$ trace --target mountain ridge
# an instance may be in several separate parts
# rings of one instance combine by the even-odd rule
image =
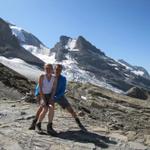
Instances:
[[[140,78],[139,76],[125,67],[125,66],[111,58],[105,55],[105,53],[98,49],[83,38],[79,37],[79,38],[75,40],[69,37],[63,36],[62,37],[61,35],[59,43],[58,41],[55,46],[51,49],[51,53],[55,53],[55,59],[61,62],[66,59],[66,56],[69,57],[77,62],[78,66],[84,70],[91,72],[93,72],[96,77],[98,80],[102,80],[102,78],[108,82],[106,83],[108,83],[120,89],[125,90],[129,89],[130,88],[136,84],[138,87],[138,83],[133,79]],[[143,77],[141,76],[141,78],[145,78]]]
[[[21,47],[27,51],[35,57],[41,59],[46,63],[53,63],[51,64],[62,63],[64,66],[64,74],[70,79],[68,80],[73,80],[83,82],[90,82],[94,84],[109,87],[110,89],[114,87],[120,90],[125,91],[129,90],[131,87],[135,86],[149,90],[150,90],[150,84],[149,75],[144,68],[134,66],[130,65],[127,69],[127,64],[124,64],[109,57],[102,51],[93,45],[83,37],[80,35],[77,39],[66,36],[60,36],[59,41],[55,44],[53,48],[49,49],[43,45],[41,46],[40,40],[35,40],[39,38],[37,38],[31,34],[15,26],[17,30],[15,33],[14,28],[10,28],[14,34],[18,40]],[[20,35],[24,36],[24,34],[28,34],[25,41]],[[128,68],[132,66],[132,70]],[[36,42],[40,42],[37,45]],[[32,41],[36,41],[35,43]]]
[[[12,30],[10,29],[9,24],[2,19],[0,17],[0,55],[8,58],[19,58],[24,60],[28,63],[34,65],[36,65],[40,67],[43,66],[44,62],[30,53],[26,51],[23,47],[20,46],[20,41],[12,34]]]

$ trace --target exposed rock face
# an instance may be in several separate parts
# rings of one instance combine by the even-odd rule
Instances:
[[[146,100],[148,97],[148,93],[144,90],[137,87],[134,87],[132,88],[126,92],[126,95],[132,97],[141,99]]]
[[[10,27],[13,34],[14,36],[15,34],[15,36],[19,41],[20,45],[24,44],[29,45],[35,46],[39,48],[40,48],[41,44],[43,46],[45,46],[42,42],[31,33],[28,32],[21,28],[11,24],[9,24],[9,28]]]
[[[146,89],[150,89],[149,78],[144,77],[146,76],[146,72],[143,72],[136,67],[132,66],[124,61],[122,59],[118,62],[105,55],[106,54],[99,49],[98,49],[85,39],[81,36],[80,35],[77,39],[73,39],[69,37],[65,36],[61,36],[59,42],[51,49],[51,53],[55,53],[55,57],[57,61],[62,61],[68,59],[68,58],[76,62],[80,68],[89,72],[94,73],[95,77],[99,80],[101,80],[105,79],[106,82],[124,91],[126,91],[130,89],[130,88],[134,86],[138,86]],[[137,74],[143,73],[145,76],[138,76]],[[128,69],[131,68],[133,69]]]
[[[147,70],[144,68],[140,66],[135,66],[133,67],[140,71],[144,72],[143,78],[144,77],[150,79],[150,76]]]
[[[99,54],[103,56],[105,56],[104,52],[102,52],[102,51],[98,49],[84,38],[85,37],[79,36],[76,42],[76,44],[75,48],[79,49],[81,51],[89,51]]]
[[[15,48],[19,48],[20,46],[18,41],[15,37],[15,36],[11,34],[11,29],[10,29],[8,24],[3,20],[0,18],[0,47],[2,47],[9,46],[7,47],[11,46],[9,47],[13,46],[12,47],[14,46]]]
[[[40,41],[39,42],[39,38],[38,40],[33,34],[29,33],[27,33],[27,32],[23,30],[24,31],[22,31],[25,38],[25,41],[22,41],[22,44],[27,44],[39,47],[41,47],[39,46],[44,44]]]
[[[68,51],[65,47],[65,46],[67,43],[69,39],[69,37],[63,36],[60,37],[60,42],[56,43],[55,47],[51,49],[51,53],[54,53],[52,52],[56,53],[55,57],[57,61],[61,61],[66,59],[65,54],[69,53],[68,52]]]
[[[0,81],[5,85],[9,87],[13,88],[17,90],[21,93],[24,94],[28,93],[34,88],[35,84],[35,83],[28,80],[28,79],[14,71],[6,67],[2,64],[0,64]]]
[[[0,55],[3,56],[7,57],[8,58],[19,58],[27,62],[28,63],[36,65],[42,67],[44,63],[43,61],[33,55],[29,52],[25,50],[25,49],[21,47],[19,42],[17,38],[13,35],[12,34],[11,30],[8,23],[7,23],[3,20],[0,17]]]
[[[70,39],[70,37],[64,36],[60,36],[60,43],[62,43],[62,46],[67,44],[69,39]]]
[[[130,72],[137,73],[138,74],[139,72],[139,74],[142,73],[142,77],[149,79],[150,79],[150,76],[147,70],[144,68],[140,66],[133,66],[125,61],[121,59],[122,60],[117,60],[120,62],[130,69],[132,71]]]

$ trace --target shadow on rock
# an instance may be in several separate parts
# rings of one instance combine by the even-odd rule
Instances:
[[[72,131],[60,132],[57,137],[64,139],[71,140],[76,142],[91,143],[92,143],[99,147],[103,148],[107,148],[110,146],[107,144],[117,144],[117,142],[115,141],[110,140],[109,137],[99,135],[95,133],[90,132],[86,131],[88,132],[84,132],[80,130],[78,131]]]

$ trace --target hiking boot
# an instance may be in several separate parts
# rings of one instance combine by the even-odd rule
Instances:
[[[32,122],[31,127],[30,125],[29,130],[35,130],[35,126],[36,126],[37,119],[34,119]]]
[[[39,132],[41,132],[42,131],[41,126],[41,122],[40,122],[36,124],[36,127]]]
[[[81,130],[86,132],[87,130],[82,124],[79,119],[80,118],[75,118],[75,120]]]
[[[47,128],[47,133],[53,136],[56,136],[58,134],[52,127],[52,123],[48,123]]]

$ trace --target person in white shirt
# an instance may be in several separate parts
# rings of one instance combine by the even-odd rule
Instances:
[[[36,123],[36,127],[40,132],[42,131],[41,127],[41,123],[45,116],[48,111],[48,119],[47,132],[50,134],[54,134],[57,132],[52,128],[51,123],[52,125],[52,121],[54,114],[54,104],[52,98],[53,96],[52,91],[54,91],[53,89],[53,85],[55,81],[55,77],[56,76],[52,75],[53,71],[53,68],[51,64],[45,64],[44,68],[45,72],[45,74],[40,75],[38,84],[39,86],[40,101],[42,106],[42,111],[40,113]]]

